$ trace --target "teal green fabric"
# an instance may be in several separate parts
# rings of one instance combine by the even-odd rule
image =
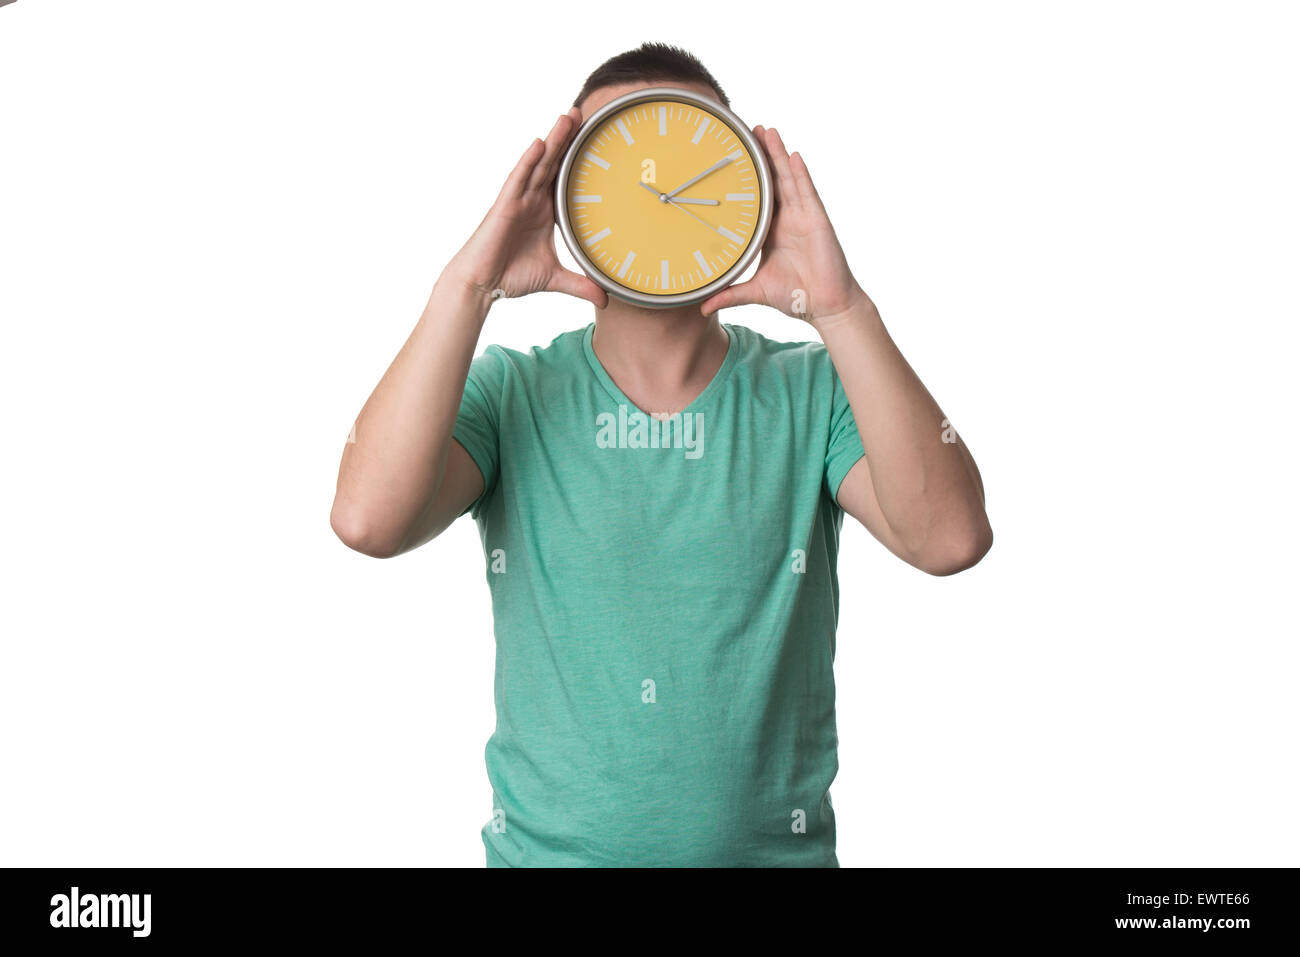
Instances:
[[[723,323],[731,341],[724,362],[708,386],[677,419],[655,424],[625,396],[600,364],[591,345],[594,323],[524,352],[489,345],[471,366],[454,434],[483,472],[484,491],[468,510],[480,529],[496,626],[496,727],[485,751],[494,809],[482,832],[489,866],[838,866],[830,788],[838,767],[833,664],[839,595],[835,564],[844,513],[834,499],[840,483],[863,450],[847,399],[823,344],[773,341],[746,327]]]

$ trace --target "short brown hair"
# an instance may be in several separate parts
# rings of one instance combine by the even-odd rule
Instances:
[[[722,88],[698,58],[684,49],[667,44],[647,41],[639,47],[610,58],[590,74],[574,102],[574,106],[580,106],[588,95],[598,88],[640,81],[669,81],[698,83],[712,88],[724,106],[730,107],[729,101]]]

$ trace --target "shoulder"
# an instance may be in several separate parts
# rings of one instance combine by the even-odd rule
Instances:
[[[526,349],[519,349],[494,343],[487,346],[482,353],[473,360],[471,366],[471,377],[479,381],[480,385],[501,388],[511,381],[526,384],[542,379],[552,380],[557,373],[575,369],[583,359],[583,339],[586,331],[584,327],[558,334],[547,345],[535,345]]]
[[[738,341],[740,362],[758,376],[778,376],[792,380],[802,378],[830,380],[835,375],[828,350],[822,342],[813,340],[785,341],[771,339],[746,326],[725,324]]]

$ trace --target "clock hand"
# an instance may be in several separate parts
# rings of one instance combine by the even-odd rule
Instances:
[[[684,207],[677,204],[677,202],[671,199],[666,199],[665,201],[695,219],[711,231],[721,233],[721,230],[705,221]]]
[[[731,162],[736,158],[734,153],[725,157],[712,166],[679,186],[665,195],[669,198],[673,197],[684,189]]]
[[[704,228],[720,235],[726,235],[720,227],[709,224],[697,216],[683,205],[677,205],[677,200],[668,198],[667,192],[655,192],[653,187],[642,181],[641,185],[646,187],[646,189],[658,196],[660,203],[666,203],[675,207],[683,212]],[[711,200],[714,205],[718,204],[718,200]],[[733,237],[726,237],[730,239]]]
[[[678,197],[675,201],[678,203],[700,205],[719,205],[719,201],[715,199]],[[660,193],[652,187],[643,181],[639,183],[663,202],[669,202],[668,194]]]

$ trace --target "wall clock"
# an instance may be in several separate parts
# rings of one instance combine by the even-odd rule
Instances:
[[[611,295],[642,306],[667,307],[701,302],[739,278],[761,250],[772,216],[772,178],[765,154],[747,126],[735,114],[711,98],[678,88],[658,87],[635,91],[613,100],[587,119],[571,141],[556,177],[555,215],[566,244],[583,271]]]

